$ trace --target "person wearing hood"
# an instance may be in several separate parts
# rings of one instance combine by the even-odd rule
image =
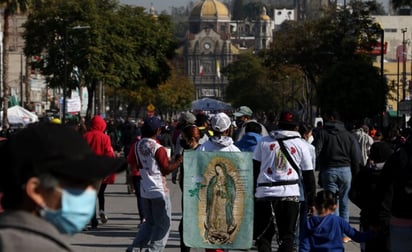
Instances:
[[[232,124],[231,120],[227,114],[222,112],[213,116],[211,120],[211,125],[213,132],[213,136],[209,138],[209,140],[202,144],[197,148],[197,151],[217,151],[236,152],[240,152],[239,148],[235,146],[233,139],[229,136]],[[223,249],[206,249],[205,252],[223,252]]]
[[[110,137],[104,133],[106,128],[106,122],[99,116],[97,115],[92,118],[91,123],[89,129],[83,136],[90,147],[96,155],[100,156],[115,157],[115,154],[111,142]],[[104,193],[106,188],[108,184],[113,184],[115,181],[115,174],[111,174],[103,179],[99,188],[98,192],[99,212],[100,220],[103,224],[107,223],[108,219],[105,213],[105,206]],[[91,228],[97,228],[98,224],[97,219],[95,214],[91,221]]]
[[[368,134],[370,128],[366,125],[362,125],[362,126],[358,128],[353,130],[354,135],[358,142],[360,147],[362,158],[361,162],[362,167],[368,166],[367,165],[371,147],[374,142],[373,138]]]
[[[273,237],[277,232],[278,236],[279,252],[288,252],[293,251],[296,231],[296,225],[299,213],[299,202],[303,196],[307,203],[310,210],[313,205],[313,199],[316,190],[314,172],[314,167],[309,147],[300,136],[298,129],[299,122],[297,116],[291,112],[286,111],[281,113],[278,125],[278,130],[272,131],[269,136],[263,137],[256,147],[253,156],[253,172],[255,185],[255,233],[256,245],[259,252],[263,252],[272,251],[271,246]]]
[[[247,122],[245,129],[245,133],[241,139],[237,142],[234,144],[242,151],[246,151],[253,152],[255,149],[257,144],[262,137],[261,134],[262,130],[262,126],[259,123],[255,122],[249,122],[248,124]]]
[[[353,134],[346,129],[343,122],[339,120],[339,114],[335,111],[328,114],[328,120],[320,132],[314,142],[317,157],[319,160],[320,168],[320,172],[319,176],[322,187],[326,190],[332,191],[334,193],[339,192],[340,195],[336,214],[349,222],[349,193],[351,186],[353,175],[354,177],[359,170],[362,156],[359,145]],[[346,237],[342,237],[344,243],[350,240]]]
[[[198,149],[200,151],[227,151],[240,152],[240,148],[236,147],[233,140],[229,135],[231,125],[231,121],[228,115],[222,112],[212,117],[211,124],[213,132],[213,136],[209,138],[209,140],[202,144]]]
[[[350,226],[350,224],[342,218],[333,214],[337,206],[337,195],[330,191],[319,191],[316,196],[314,213],[316,214],[308,219],[302,231],[299,248],[299,252],[340,252],[344,251],[344,246],[342,242],[342,237],[345,235],[356,242],[365,242],[375,237],[375,232],[371,231],[365,232],[360,232]]]

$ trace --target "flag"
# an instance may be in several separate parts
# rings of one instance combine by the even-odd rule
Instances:
[[[183,232],[183,238],[187,246],[200,248],[229,249],[248,249],[252,246],[253,236],[253,188],[252,159],[253,152],[211,152],[185,151],[184,158],[184,167],[190,167],[190,169],[184,169],[183,192],[183,222],[191,225],[185,225]]]
[[[202,77],[204,74],[204,70],[203,65],[200,65],[199,70],[199,75]]]
[[[218,59],[216,62],[216,70],[217,76],[220,80],[221,75],[220,74],[220,62]]]

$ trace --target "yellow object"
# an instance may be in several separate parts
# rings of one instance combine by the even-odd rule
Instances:
[[[52,118],[54,119],[50,120],[50,123],[57,124],[61,124],[61,120],[58,118]]]
[[[155,110],[155,106],[153,104],[149,104],[147,107],[147,111],[152,112],[156,111]]]
[[[227,7],[224,4],[217,0],[202,0],[204,1],[199,1],[194,7],[192,10],[191,14],[190,19],[207,18],[215,19],[216,17],[225,18],[229,18],[229,11]]]

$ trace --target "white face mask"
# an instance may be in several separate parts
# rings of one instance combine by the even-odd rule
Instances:
[[[314,138],[312,134],[307,140],[308,144],[309,142],[311,145],[314,140]]]

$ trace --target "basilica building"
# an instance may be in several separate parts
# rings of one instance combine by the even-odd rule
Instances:
[[[274,23],[267,14],[267,10],[264,6],[260,15],[254,22],[237,21],[231,20],[230,12],[227,6],[218,0],[201,0],[194,5],[188,18],[189,26],[189,30],[187,33],[183,53],[185,65],[185,71],[187,75],[193,82],[196,91],[195,95],[196,99],[208,97],[223,100],[225,96],[225,91],[228,81],[221,73],[222,69],[237,59],[237,55],[243,50],[252,48],[252,50],[257,51],[268,47],[273,37]]]

